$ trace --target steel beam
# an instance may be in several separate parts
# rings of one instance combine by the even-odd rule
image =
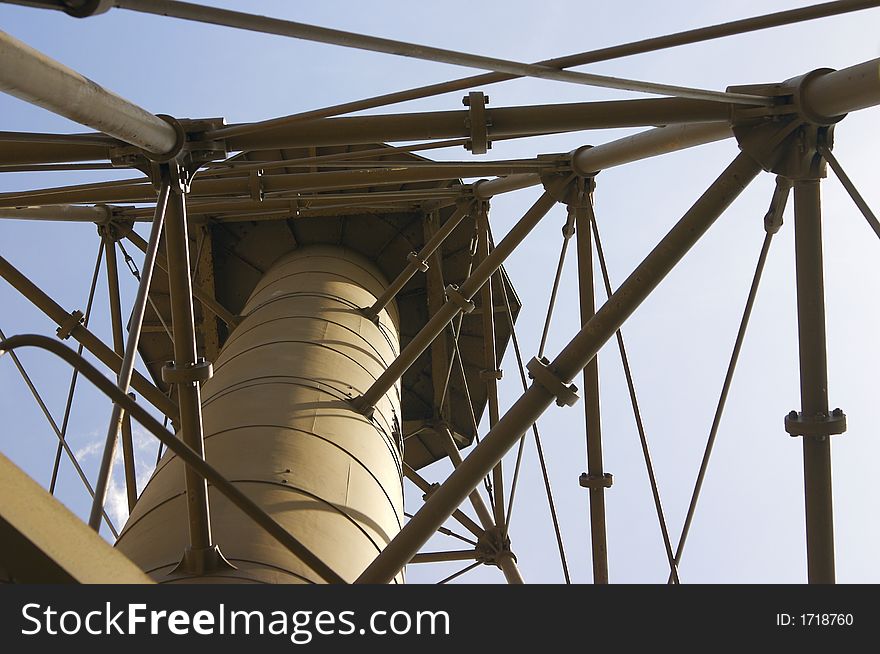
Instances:
[[[672,98],[647,99],[496,108],[486,110],[487,120],[492,121],[487,131],[490,139],[515,135],[523,136],[594,129],[662,125],[696,122],[725,121],[729,116],[729,105],[717,102]],[[464,110],[347,117],[297,121],[257,133],[230,137],[225,140],[229,151],[268,149],[313,145],[344,145],[468,137],[471,133],[466,124],[470,112]],[[214,138],[209,131],[205,137]]]
[[[533,383],[447,480],[428,499],[425,504],[357,580],[358,583],[387,583],[412,557],[459,504],[550,405],[565,384],[586,366],[602,346],[710,227],[725,209],[760,171],[760,166],[745,153],[741,153],[691,208],[554,360],[544,370],[558,380],[558,386],[548,383],[552,390],[540,382]]]
[[[174,348],[173,368],[167,368],[162,372],[173,370],[176,378],[177,396],[180,409],[180,438],[204,460],[204,437],[202,423],[200,388],[195,378],[186,376],[196,369],[198,362],[193,310],[188,229],[186,217],[185,194],[178,191],[172,191],[168,200],[167,217],[165,223],[165,237]],[[213,549],[206,479],[188,465],[185,469],[185,481],[188,509],[190,547],[193,552],[206,552]]]
[[[827,371],[820,192],[819,179],[794,181],[796,275],[801,399],[803,419],[821,421],[828,416]],[[835,583],[831,454],[830,435],[803,435],[803,442],[808,578],[810,583]]]
[[[578,175],[588,176],[602,170],[631,162],[733,137],[729,123],[725,122],[698,123],[668,126],[656,128],[592,147],[583,147],[576,150],[571,154],[572,168]]]
[[[76,222],[87,222],[101,224],[108,222],[112,216],[108,208],[104,206],[51,205],[49,206],[31,206],[20,208],[10,208],[0,209],[0,219]]]
[[[0,343],[0,356],[21,347],[35,347],[51,352],[72,366],[113,401],[121,405],[136,420],[188,465],[196,470],[222,494],[252,520],[295,555],[305,562],[328,583],[346,583],[341,577],[270,516],[257,504],[183,442],[165,429],[162,424],[140,405],[122,392],[93,366],[63,344],[46,336],[26,334],[11,337]]]
[[[594,584],[605,584],[609,583],[605,510],[605,477],[602,450],[598,355],[587,364],[583,371],[583,387],[585,416],[589,499],[593,576]],[[579,283],[579,301],[581,325],[586,326],[595,314],[595,303],[591,223],[594,219],[591,193],[581,206],[569,208],[575,213],[575,230],[577,241],[577,256]]]
[[[843,69],[818,75],[807,80],[803,89],[801,99],[805,108],[814,114],[830,118],[880,104],[880,57]]]
[[[153,273],[155,266],[159,241],[162,233],[170,189],[168,184],[164,183],[159,192],[149,241],[129,324],[129,336],[122,354],[122,362],[117,375],[117,385],[122,393],[127,393],[132,382],[136,357]],[[123,410],[120,404],[114,403],[104,446],[89,522],[90,526],[97,531],[99,527],[99,515],[102,510],[110,478],[117,438],[123,416]],[[137,499],[136,477],[132,450],[129,461],[125,461],[127,495],[129,500],[129,510],[132,510]],[[115,268],[115,242],[111,241],[107,249],[108,267],[111,257]],[[120,314],[119,321],[119,331],[121,332],[121,313],[117,307],[115,312]],[[130,421],[127,438],[131,439]],[[120,332],[118,339],[121,345],[122,337]],[[122,446],[126,448],[125,439]],[[118,301],[118,286],[116,296]]]
[[[455,293],[412,339],[401,353],[363,394],[354,400],[355,406],[362,412],[369,412],[375,404],[397,381],[403,374],[443,331],[448,323],[465,308],[471,299],[487,280],[503,263],[510,254],[525,238],[556,202],[550,192],[545,192],[510,231],[487,258],[483,260]]]
[[[0,255],[0,276],[59,326],[70,326],[69,334],[112,371],[119,374],[123,360],[117,355],[99,338],[72,318],[71,313],[65,310],[4,258]],[[167,416],[173,419],[177,419],[177,405],[140,373],[133,371],[131,386],[145,399]]]
[[[0,453],[0,485],[3,489],[3,501],[0,506],[0,565],[17,583],[76,583],[149,584],[153,582],[133,563],[85,525],[80,519],[8,459]]]
[[[133,104],[4,32],[0,32],[0,59],[5,63],[0,70],[0,90],[74,121],[92,128],[157,155],[165,154],[173,150],[178,143],[178,136],[171,124]]]

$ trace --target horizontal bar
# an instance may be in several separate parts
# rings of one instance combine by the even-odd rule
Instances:
[[[709,122],[727,120],[729,116],[729,105],[715,102],[672,98],[659,98],[496,108],[486,110],[487,120],[491,121],[488,131],[490,140],[503,136],[518,135],[523,136],[583,130],[622,127],[645,127],[692,122]],[[434,139],[447,139],[470,136],[470,129],[465,125],[470,113],[466,110],[443,111],[360,116],[298,121],[258,133],[226,138],[227,148],[231,151],[267,149],[302,146],[347,145]],[[205,137],[214,138],[210,132]]]
[[[104,206],[56,205],[49,206],[34,206],[18,208],[0,208],[0,219],[30,220],[72,222],[89,222],[99,224],[108,223],[112,216],[108,208]]]
[[[59,115],[102,132],[155,154],[169,153],[177,143],[177,133],[169,123],[111,92],[85,77],[4,32],[0,32],[0,60],[4,64],[0,69],[0,90]]]
[[[733,137],[733,132],[727,122],[714,122],[712,123],[695,123],[662,127],[649,130],[593,147],[582,147],[572,153],[572,166],[577,175],[588,176],[598,171],[639,160]]]

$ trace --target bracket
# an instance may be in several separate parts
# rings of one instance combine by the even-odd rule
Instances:
[[[531,378],[556,397],[556,404],[559,406],[573,406],[579,399],[577,386],[573,384],[566,385],[549,367],[550,361],[544,357],[539,358],[533,357],[528,363],[526,367]]]
[[[78,310],[74,310],[56,330],[57,337],[62,340],[66,340],[71,336],[73,329],[83,323],[84,319],[84,314]]]
[[[418,268],[421,272],[425,272],[430,268],[426,261],[419,259],[417,252],[412,251],[407,254],[406,259],[409,263],[414,263]]]
[[[451,284],[445,288],[445,292],[447,299],[457,305],[463,313],[469,313],[473,311],[475,307],[474,303],[463,296],[459,291],[457,285]]]
[[[785,430],[792,436],[827,437],[844,433],[847,427],[846,422],[846,416],[840,408],[836,408],[828,414],[823,412],[816,415],[806,415],[801,412],[791,411],[785,418]]]
[[[486,111],[486,106],[489,102],[489,98],[480,91],[474,91],[464,97],[462,101],[464,106],[468,107],[468,115],[465,121],[465,125],[470,131],[470,138],[463,146],[474,154],[485,154],[492,146],[489,136],[488,129],[492,123]]]
[[[212,377],[213,373],[213,368],[211,363],[207,361],[202,357],[199,357],[198,361],[190,366],[176,367],[173,362],[168,362],[162,369],[161,373],[163,381],[170,384],[183,384],[206,381]]]
[[[613,484],[613,475],[607,472],[600,475],[593,475],[586,473],[582,473],[579,478],[579,484],[580,486],[591,490],[601,488],[610,488]]]

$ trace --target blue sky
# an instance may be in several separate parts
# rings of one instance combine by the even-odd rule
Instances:
[[[86,20],[4,4],[0,9],[2,29],[151,111],[183,117],[225,117],[229,123],[263,119],[470,74],[464,69],[119,11]],[[806,579],[800,442],[783,432],[782,416],[799,406],[791,209],[774,243],[680,573],[685,582],[801,582]],[[763,235],[762,221],[773,189],[773,175],[762,174],[624,326],[624,332],[670,531],[678,537]],[[633,0],[614,2],[517,2],[247,3],[247,11],[527,62],[806,4],[776,1],[650,3]],[[880,292],[876,267],[880,244],[832,174],[823,185],[830,403],[847,411],[849,432],[833,441],[837,570],[841,582],[879,582],[880,496],[873,481],[880,450],[874,425]],[[841,68],[879,56],[880,9],[594,65],[585,71],[722,90],[728,85],[780,81],[819,67]],[[607,171],[598,175],[595,206],[614,285],[620,283],[738,152],[734,142],[726,141]],[[616,582],[665,582],[665,557],[616,346],[600,352],[605,462],[616,483],[607,494],[610,574]],[[67,308],[82,308],[98,243],[93,225],[0,221],[0,252]],[[572,575],[577,582],[590,581],[587,501],[577,477],[585,468],[582,407],[549,409],[540,424]],[[526,359],[536,353],[566,213],[555,208],[510,260],[507,268],[525,307],[518,329]],[[533,444],[529,441],[510,533],[525,579],[558,583],[562,578]],[[42,483],[48,483],[55,440],[8,359],[0,360],[0,412],[8,418],[0,437],[1,450]],[[873,208],[880,207],[880,188],[874,183],[880,112],[876,108],[849,115],[836,129],[835,154]],[[546,81],[522,80],[486,87],[492,107],[637,97],[633,94]],[[69,438],[93,478],[99,458],[88,447],[103,436],[111,407],[81,383]],[[482,160],[560,152],[617,138],[633,130],[607,130],[497,144]],[[0,96],[1,130],[80,132],[81,127],[10,97]],[[53,325],[4,283],[0,283],[0,327],[6,333],[53,333]],[[574,254],[570,254],[546,353],[553,356],[578,330]],[[40,353],[24,352],[21,357],[59,421],[70,372]],[[57,186],[109,177],[101,174],[2,173],[0,191]],[[498,240],[539,194],[531,188],[492,200],[492,227]],[[88,502],[67,463],[58,486],[63,500],[82,515]],[[459,109],[460,92],[373,112]],[[513,356],[504,361],[502,408],[520,395]],[[409,566],[411,581],[434,581],[456,570],[456,565]],[[95,331],[109,340],[105,287],[101,281],[93,322]],[[480,567],[462,581],[502,581],[499,571]],[[463,159],[470,154],[454,149],[436,152],[437,159]],[[454,540],[437,537],[430,549],[459,549]],[[450,468],[442,461],[424,473],[440,480]],[[126,280],[124,303],[133,299],[133,280]],[[419,506],[418,493],[408,493],[408,511]]]

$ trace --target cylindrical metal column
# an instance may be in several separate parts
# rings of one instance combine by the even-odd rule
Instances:
[[[820,194],[819,179],[796,181],[794,186],[796,268],[800,374],[802,415],[806,419],[823,419],[828,415],[826,342]],[[803,441],[808,577],[809,583],[835,583],[830,435],[816,436],[804,435]]]
[[[302,248],[282,257],[263,277],[243,310],[244,319],[221,351],[213,377],[202,386],[206,459],[342,577],[351,582],[399,530],[403,522],[402,465],[397,423],[400,419],[399,387],[395,385],[377,404],[372,422],[351,408],[348,399],[369,387],[398,353],[398,320],[393,300],[380,314],[376,325],[363,315],[358,308],[371,305],[388,284],[372,263],[358,255],[333,245]],[[316,583],[322,580],[312,569],[253,524],[217,492],[210,490],[212,532],[225,557],[237,568],[202,577],[171,575],[186,544],[186,510],[180,459],[168,453],[147,486],[120,537],[118,547],[157,580],[240,581],[283,583]]]

